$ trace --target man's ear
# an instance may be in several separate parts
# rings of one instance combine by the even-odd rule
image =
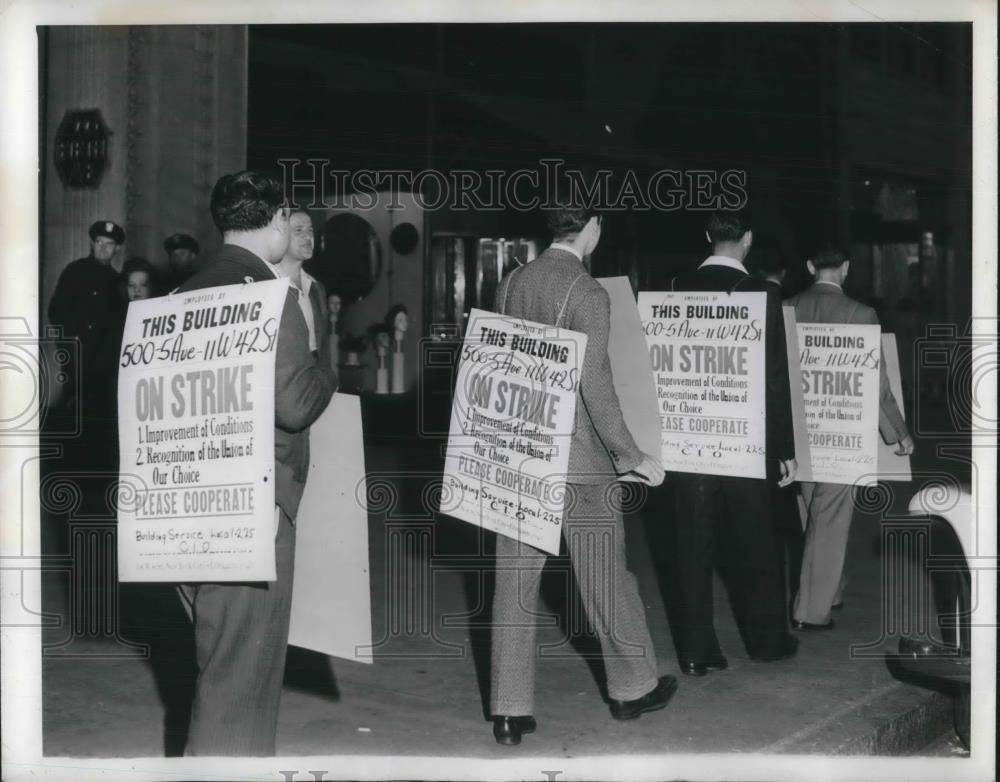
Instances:
[[[849,259],[845,259],[841,266],[842,279],[846,279],[849,272],[850,263]]]
[[[713,244],[711,237],[707,229],[705,232],[705,236],[706,240],[710,245]]]
[[[806,263],[807,268],[810,274],[815,277],[817,273],[814,265],[812,260],[807,260]]]
[[[747,230],[741,239],[741,243],[746,250],[749,250],[752,245],[753,241],[753,237],[752,230]]]

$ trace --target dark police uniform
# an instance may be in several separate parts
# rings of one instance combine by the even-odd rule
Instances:
[[[119,275],[109,263],[103,263],[90,255],[71,262],[62,272],[49,305],[49,321],[62,328],[64,337],[79,339],[79,367],[80,387],[71,389],[80,399],[84,415],[89,418],[98,418],[103,422],[115,416],[116,386],[109,374],[116,367],[124,305],[119,288]],[[121,227],[110,221],[99,221],[90,227],[90,237],[106,236],[121,245],[125,235]],[[70,372],[70,378],[76,378],[76,372]]]

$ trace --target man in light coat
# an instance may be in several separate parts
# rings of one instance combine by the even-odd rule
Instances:
[[[843,574],[848,535],[854,508],[852,486],[848,484],[801,482],[801,488],[807,511],[805,544],[798,593],[794,603],[792,628],[800,632],[833,629],[831,611],[841,607],[845,581]],[[849,260],[844,252],[828,247],[817,253],[806,265],[815,280],[814,284],[791,299],[798,323],[843,323],[880,325],[874,309],[845,296],[842,287],[849,271]],[[898,444],[897,454],[912,454],[914,445],[890,388],[883,358],[880,365],[879,430],[888,443]]]
[[[538,258],[508,275],[497,288],[495,312],[584,333],[588,336],[569,454],[568,486],[563,532],[586,614],[593,625],[603,651],[611,713],[616,720],[628,720],[665,706],[677,687],[674,677],[658,678],[657,662],[635,576],[626,569],[624,529],[621,508],[612,497],[616,477],[631,473],[650,485],[660,485],[665,474],[658,458],[641,452],[626,426],[612,380],[608,346],[610,326],[610,300],[606,291],[588,274],[582,262],[597,246],[601,230],[599,217],[584,209],[562,208],[548,211],[547,219],[554,241]],[[498,535],[496,551],[496,585],[493,605],[492,662],[490,706],[497,743],[508,745],[520,744],[522,734],[536,729],[533,717],[536,609],[545,553],[511,538]]]

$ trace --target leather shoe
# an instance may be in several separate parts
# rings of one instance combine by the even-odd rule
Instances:
[[[794,631],[801,632],[806,632],[832,630],[834,627],[834,623],[832,619],[825,624],[819,624],[804,622],[793,620],[791,626]]]
[[[844,607],[844,603],[845,602],[842,601],[835,603],[831,606],[832,611],[833,610],[840,610]]]
[[[677,680],[672,676],[667,675],[660,678],[656,687],[645,695],[639,698],[626,701],[610,700],[610,709],[612,717],[617,720],[629,720],[637,718],[643,713],[655,711],[665,707],[678,688]]]
[[[520,744],[522,735],[533,733],[536,728],[536,720],[531,716],[493,716],[493,734],[498,744],[511,746]]]
[[[785,643],[782,649],[776,654],[758,655],[751,654],[749,655],[752,660],[763,662],[773,662],[792,657],[797,653],[799,644],[797,639],[790,635],[786,635]]]
[[[728,668],[728,662],[726,658],[720,654],[703,662],[691,660],[679,660],[679,666],[682,673],[689,676],[704,676],[710,671],[720,671]]]

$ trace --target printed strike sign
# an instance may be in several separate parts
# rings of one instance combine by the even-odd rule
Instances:
[[[472,309],[457,372],[440,511],[556,555],[559,551],[571,437],[573,431],[579,383],[587,339],[585,334]]]
[[[243,581],[274,580],[275,503],[274,498],[274,382],[277,335],[288,286],[287,279],[243,285],[224,286],[131,303],[128,313],[119,363],[118,394],[121,486],[119,491],[118,530],[119,574],[122,581]]]
[[[806,424],[803,391],[799,366],[799,355],[797,323],[794,306],[784,305],[782,309],[786,340],[786,354],[789,382],[795,455],[797,466],[797,480],[806,480],[802,476],[810,473],[810,457]]]
[[[879,366],[881,359],[880,326],[874,325],[798,323],[798,334],[800,380],[803,393],[810,457],[809,473],[800,479],[819,482],[868,485],[876,482],[878,449]]]
[[[766,294],[759,292],[640,292],[638,302],[655,380],[660,414],[662,456],[665,469],[669,471],[765,478],[765,334]]]

